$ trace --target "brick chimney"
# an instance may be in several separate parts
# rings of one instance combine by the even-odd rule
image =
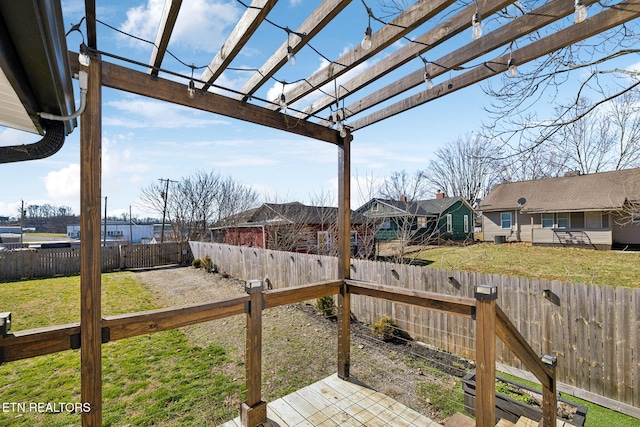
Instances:
[[[436,199],[443,199],[445,198],[445,194],[439,189],[438,188],[436,195]]]
[[[399,200],[401,202],[406,202],[407,200],[406,201],[406,196],[404,195],[400,195]]]

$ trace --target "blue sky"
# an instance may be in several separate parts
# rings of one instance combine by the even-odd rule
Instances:
[[[103,195],[108,197],[108,215],[127,214],[131,205],[135,217],[154,214],[144,211],[138,202],[142,188],[163,178],[177,180],[198,170],[216,170],[256,189],[266,201],[290,201],[313,202],[317,194],[330,194],[334,203],[337,180],[337,148],[329,144],[203,112],[108,89],[103,89]],[[483,109],[489,102],[477,85],[358,131],[354,135],[352,156],[353,188],[353,207],[364,201],[358,195],[366,186],[357,184],[373,177],[377,181],[402,168],[410,172],[425,168],[437,149],[460,136],[479,130],[482,122],[488,118]],[[22,199],[27,205],[46,203],[69,206],[79,214],[79,128],[67,137],[61,151],[48,159],[0,165],[0,215],[16,216]],[[169,50],[186,64],[204,65],[209,63],[244,10],[238,2],[226,0],[190,0],[184,2]],[[148,40],[154,40],[164,0],[98,2],[97,18],[110,25]],[[334,23],[310,44],[332,60],[359,42],[367,22],[362,2],[352,2]],[[231,67],[258,68],[286,38],[286,32],[269,25],[264,25]],[[148,62],[152,46],[130,39],[99,24],[98,29],[98,49]],[[290,0],[280,2],[269,17],[280,25],[295,29],[320,1]],[[295,81],[318,69],[327,62],[310,49],[299,51],[295,67],[287,65],[275,76],[280,81]],[[0,127],[0,146],[35,142],[39,136]],[[62,1],[66,28],[81,20],[84,1]],[[227,71],[217,83],[238,90],[252,74],[245,71]],[[190,68],[167,55],[162,67],[189,76]],[[271,80],[257,95],[269,99],[279,95],[283,84]],[[383,79],[377,88],[421,67],[422,61],[418,58],[410,66]],[[67,39],[68,47],[76,52],[82,39],[79,33],[71,33]],[[466,42],[471,34],[465,32],[455,37]],[[398,43],[386,50],[386,55],[403,44]],[[446,52],[443,47],[435,56]]]

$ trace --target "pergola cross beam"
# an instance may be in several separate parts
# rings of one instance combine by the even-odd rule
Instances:
[[[435,85],[432,89],[418,93],[355,121],[350,125],[354,131],[360,129],[428,102],[506,71],[509,59],[513,58],[518,66],[608,30],[640,16],[640,0],[628,0],[612,6],[587,20],[570,26],[505,55],[496,58],[445,82]]]

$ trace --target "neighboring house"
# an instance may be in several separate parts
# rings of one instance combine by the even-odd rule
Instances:
[[[146,242],[153,238],[154,234],[154,225],[150,224],[137,224],[126,221],[106,221],[106,239],[109,243],[122,242],[139,243]],[[71,225],[67,227],[67,237],[75,239],[80,239],[80,225]],[[105,225],[103,220],[101,223],[101,240],[104,240]]]
[[[298,202],[280,204],[266,203],[258,207],[224,219],[210,229],[213,242],[244,246],[308,253],[329,254],[337,253],[337,225],[338,209],[334,207],[307,206]],[[351,242],[352,252],[361,256],[366,256],[373,247],[373,230],[367,228],[357,215],[351,214]]]
[[[393,200],[374,198],[355,211],[373,220],[376,228],[376,241],[385,241],[401,239],[417,243],[423,243],[440,239],[461,241],[473,238],[474,222],[473,224],[474,213],[473,209],[462,197],[446,197],[443,193],[438,192],[435,199],[412,201],[408,201],[403,197],[399,200]]]
[[[576,172],[561,177],[501,184],[495,186],[477,208],[482,212],[483,240],[498,243],[516,241],[529,242],[535,245],[574,245],[602,249],[610,249],[617,246],[640,245],[640,216],[633,211],[633,205],[640,201],[640,169],[624,170],[582,175]]]

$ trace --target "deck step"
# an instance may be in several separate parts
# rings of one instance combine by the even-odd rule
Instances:
[[[496,425],[496,427],[514,427],[515,425],[515,424],[505,419],[500,419],[500,420]]]
[[[475,427],[476,423],[475,420],[459,412],[457,412],[450,418],[444,423],[444,427]]]
[[[525,417],[521,417],[515,425],[515,427],[537,427],[539,426],[539,422],[530,419]]]

